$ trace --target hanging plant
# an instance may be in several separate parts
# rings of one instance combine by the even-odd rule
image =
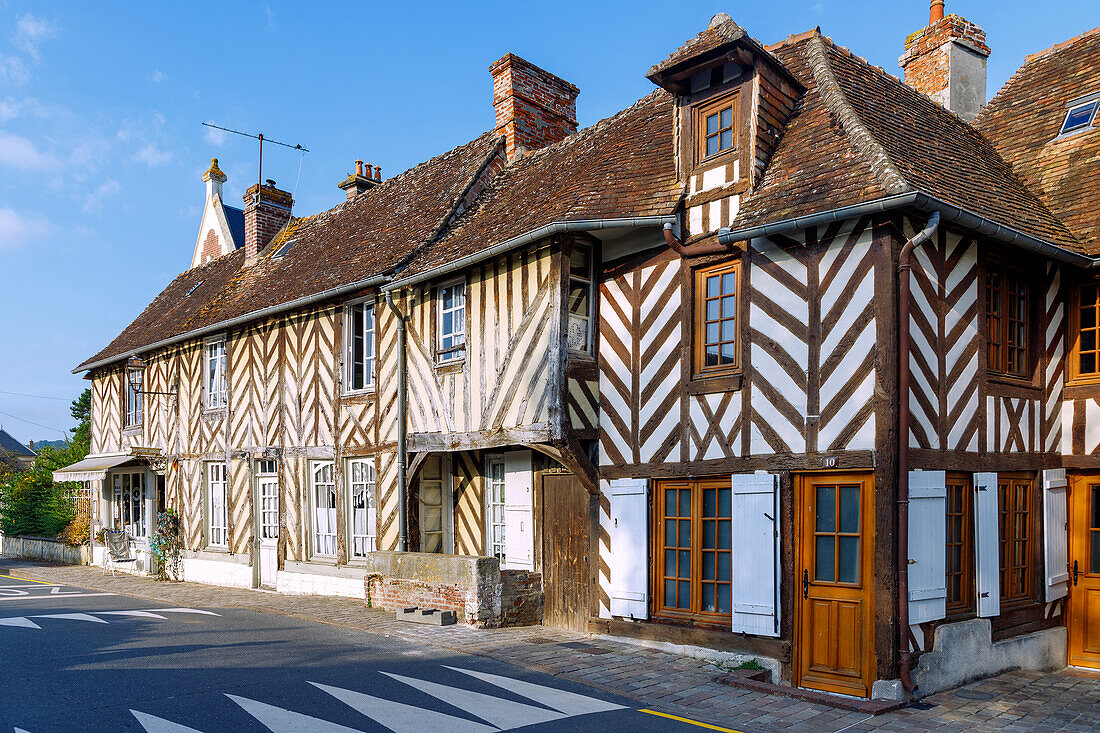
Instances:
[[[182,557],[180,539],[180,519],[178,513],[173,509],[169,509],[164,512],[158,514],[154,533],[150,543],[157,579],[162,580],[177,580],[181,579]]]

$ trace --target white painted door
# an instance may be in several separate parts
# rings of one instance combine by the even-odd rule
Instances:
[[[530,450],[508,451],[504,456],[505,480],[504,510],[505,560],[501,568],[533,570],[533,540],[534,536],[533,519],[533,493],[532,454]]]
[[[432,553],[453,554],[453,512],[452,481],[449,468],[449,458],[445,456],[433,456],[425,462],[419,483],[419,521],[421,552]]]
[[[277,549],[279,530],[279,483],[277,475],[261,475],[259,479],[260,531],[259,554],[260,586],[276,587],[277,557]]]

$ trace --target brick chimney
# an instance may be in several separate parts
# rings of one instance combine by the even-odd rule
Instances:
[[[275,181],[268,179],[263,186],[255,184],[249,188],[243,198],[246,204],[244,212],[245,226],[245,244],[246,262],[253,262],[258,254],[287,223],[290,219],[293,201],[290,193],[276,188]]]
[[[490,66],[494,90],[493,101],[496,120],[496,133],[506,136],[506,151],[509,161],[530,151],[559,141],[577,130],[576,109],[575,101],[580,91],[576,86],[548,72],[513,54],[507,54]]]
[[[955,14],[943,16],[944,0],[931,0],[929,25],[906,38],[905,52],[899,59],[899,64],[904,71],[905,83],[928,96],[966,121],[974,120],[986,102],[986,62],[991,50],[985,43],[985,31],[978,26]]]
[[[356,172],[351,174],[338,185],[346,194],[348,201],[381,182],[381,169],[378,165],[372,170],[370,163],[366,164],[364,172],[364,164],[362,160],[356,160]]]

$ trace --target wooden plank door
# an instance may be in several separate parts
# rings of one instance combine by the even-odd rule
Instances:
[[[873,476],[861,474],[805,475],[800,477],[796,575],[798,606],[797,631],[794,666],[797,686],[865,697],[870,693],[873,670],[873,633],[874,627],[873,578]]]
[[[542,488],[538,503],[541,511],[542,560],[543,582],[545,598],[544,619],[545,625],[578,631],[586,631],[590,612],[589,531],[589,494],[574,475],[545,474],[542,479]]]
[[[1077,476],[1072,479],[1071,485],[1069,519],[1069,548],[1070,582],[1067,622],[1068,628],[1068,664],[1075,666],[1100,668],[1100,476]]]

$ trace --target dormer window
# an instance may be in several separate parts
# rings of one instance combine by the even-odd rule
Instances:
[[[1093,122],[1097,109],[1100,104],[1100,99],[1094,99],[1085,103],[1070,107],[1065,117],[1059,134],[1062,135],[1080,130],[1091,126]]]
[[[699,145],[698,157],[700,161],[720,154],[727,151],[736,149],[738,137],[739,109],[739,93],[734,93],[700,107],[696,114],[696,135]]]

